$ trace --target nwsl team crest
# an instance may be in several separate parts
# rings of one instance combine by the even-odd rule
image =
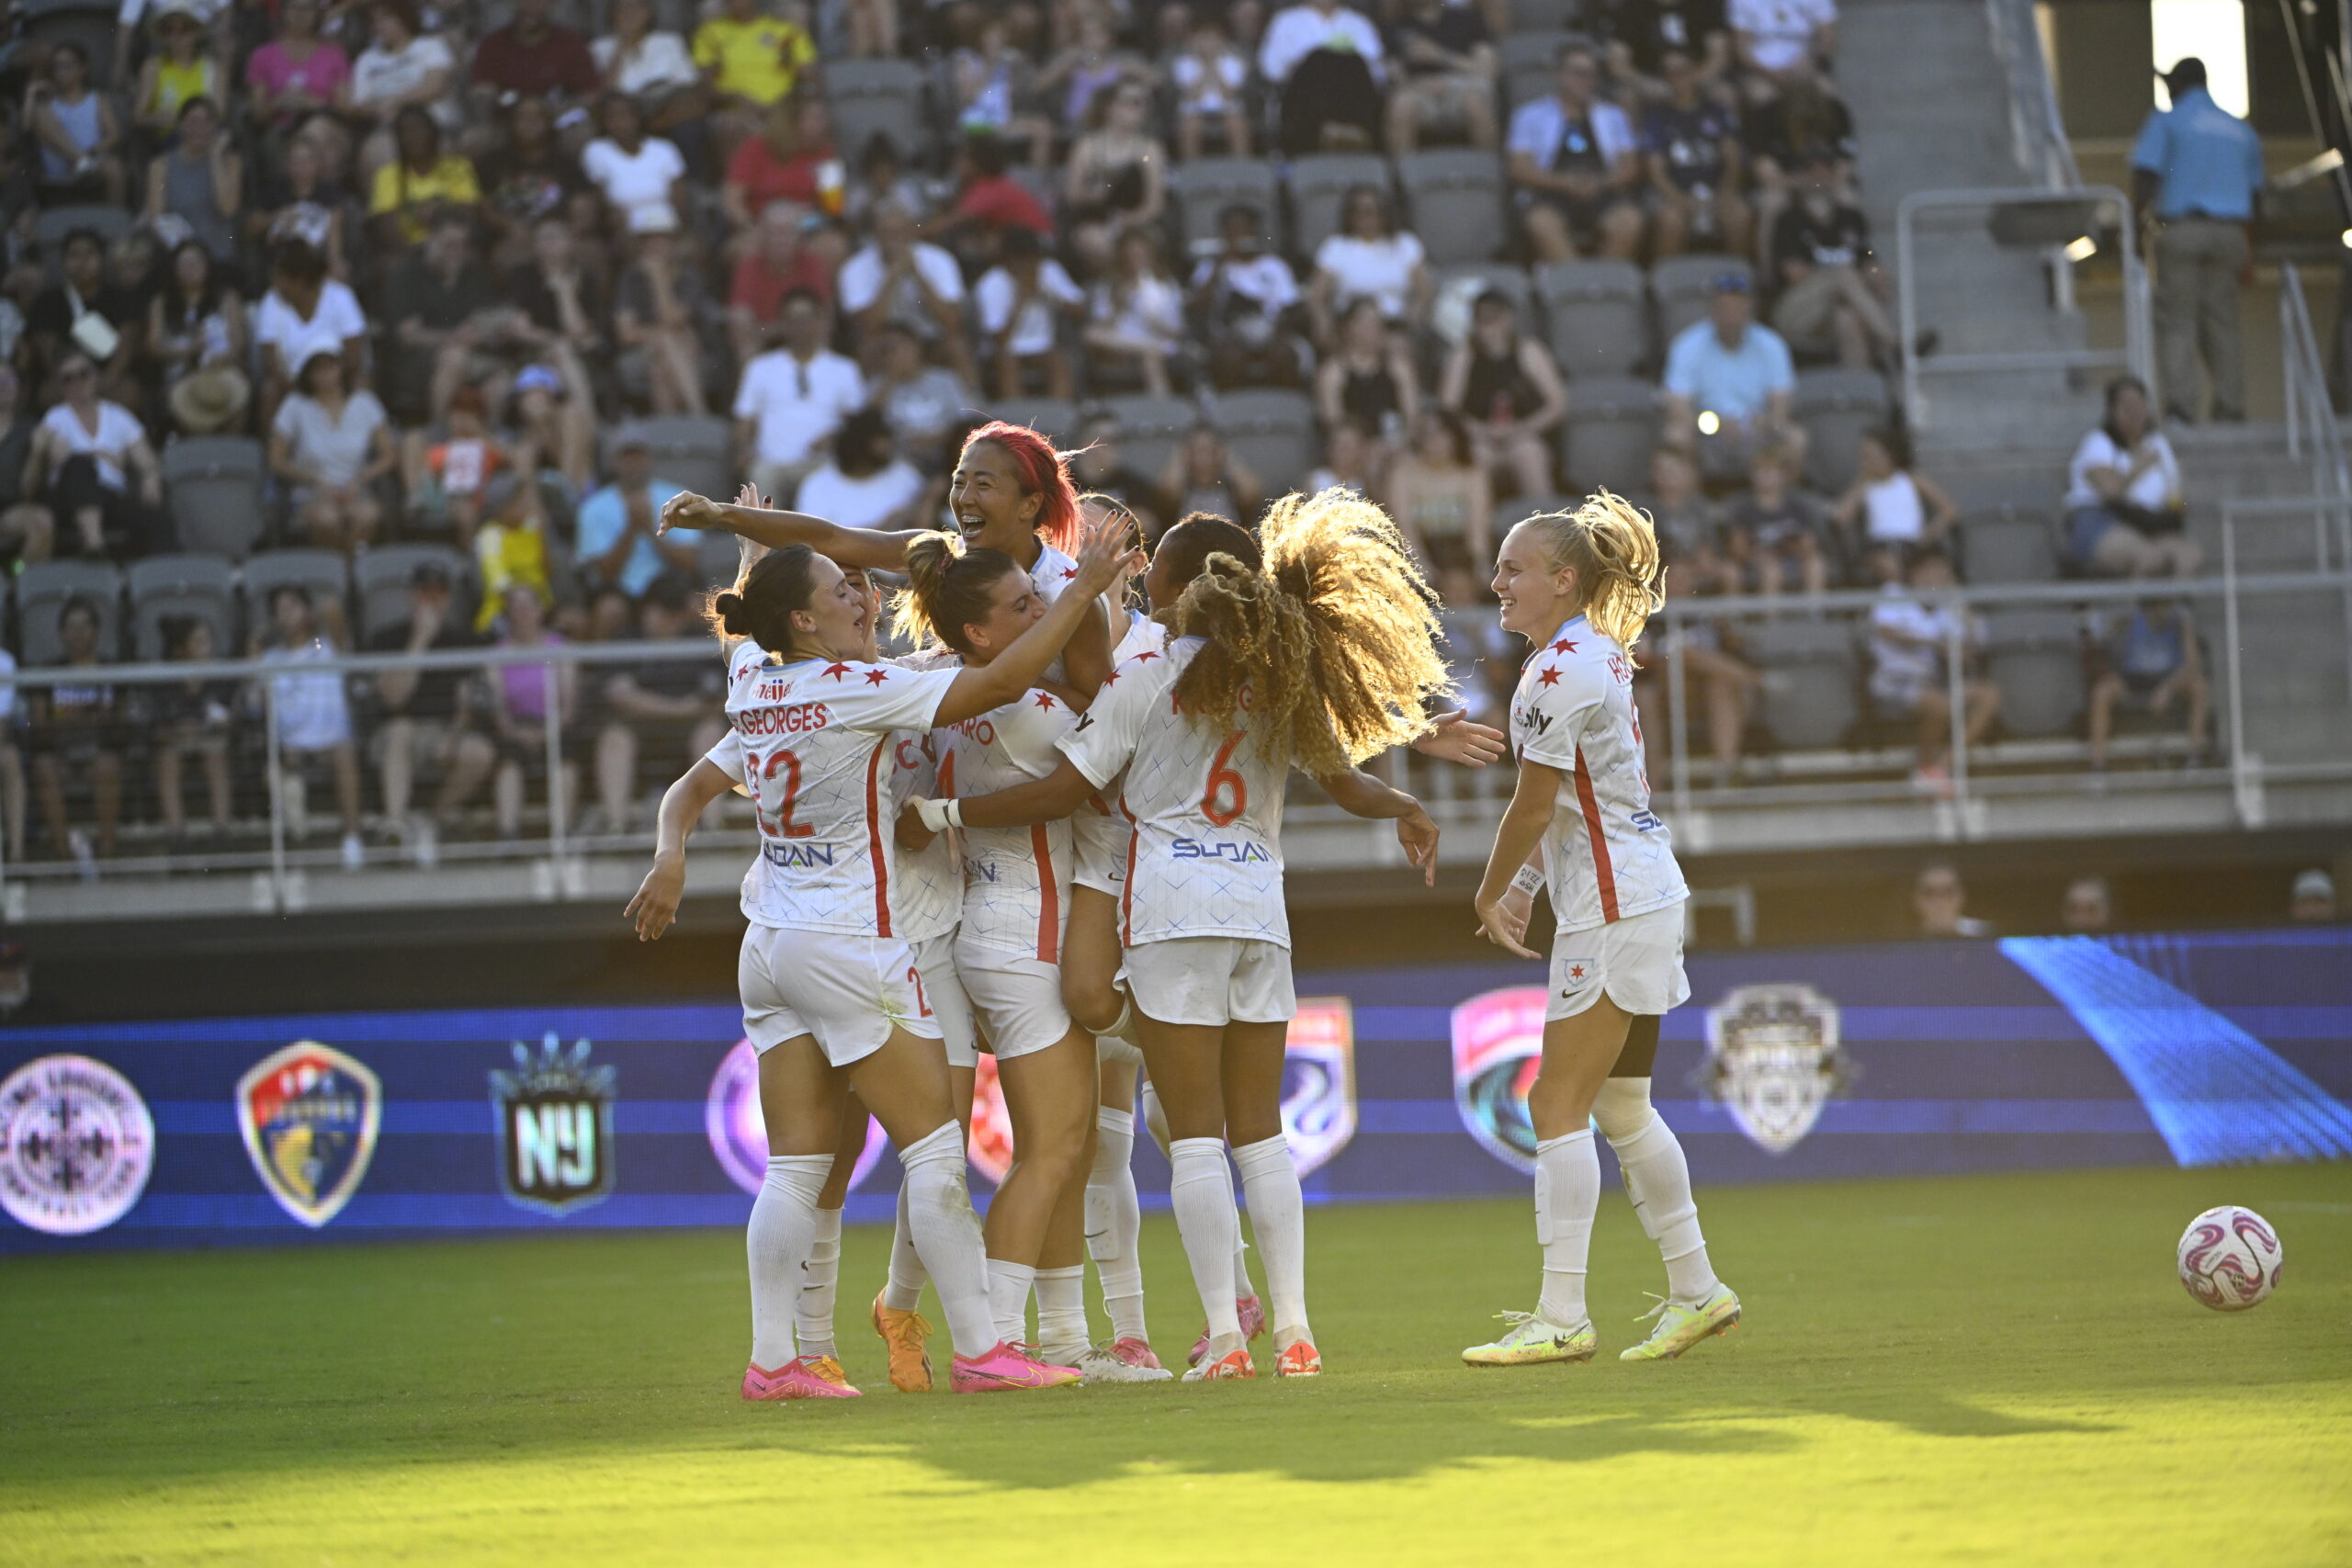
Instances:
[[[1281,1114],[1284,1133],[1296,1170],[1303,1178],[1327,1163],[1351,1142],[1357,1126],[1351,1005],[1346,998],[1302,998],[1288,1030]]]
[[[706,1130],[714,1156],[729,1179],[744,1191],[756,1195],[764,1182],[769,1153],[758,1089],[758,1053],[747,1038],[729,1050],[714,1075],[706,1101]],[[886,1140],[878,1124],[869,1116],[865,1141],[849,1181],[853,1189],[860,1185],[875,1166]]]
[[[1721,1101],[1741,1131],[1759,1146],[1775,1155],[1787,1152],[1812,1132],[1827,1100],[1851,1081],[1855,1068],[1840,1046],[1840,1013],[1836,1004],[1807,984],[1780,983],[1735,987],[1707,1012],[1708,1053],[1696,1079],[1709,1099]]]
[[[376,1074],[353,1057],[318,1042],[300,1040],[258,1062],[238,1082],[235,1101],[238,1122],[246,1151],[266,1190],[289,1215],[311,1228],[322,1227],[343,1209],[365,1178],[378,1137],[383,1100]]]
[[[517,1205],[560,1216],[599,1202],[611,1194],[616,1185],[613,1120],[616,1069],[613,1065],[589,1065],[590,1042],[579,1039],[568,1052],[549,1032],[536,1055],[520,1042],[513,1045],[514,1070],[493,1070],[489,1077],[499,1141],[501,1182],[507,1198]]]
[[[0,1083],[0,1207],[25,1226],[53,1235],[83,1235],[101,1230],[120,1220],[139,1201],[153,1168],[156,1134],[149,1109],[128,1079],[104,1062],[78,1055],[54,1055],[26,1063]]]
[[[1537,1142],[1528,1107],[1528,1094],[1540,1068],[1548,987],[1510,987],[1475,996],[1453,1009],[1452,1019],[1453,1080],[1457,1110],[1466,1129],[1488,1153],[1523,1173],[1532,1173]]]

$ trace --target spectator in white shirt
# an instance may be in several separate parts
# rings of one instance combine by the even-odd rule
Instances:
[[[1809,69],[1817,62],[1826,65],[1836,54],[1836,0],[1729,0],[1726,16],[1733,30],[1738,61],[1744,67],[1776,78]]]
[[[58,371],[64,400],[48,410],[34,433],[23,478],[22,493],[40,496],[62,524],[53,547],[57,555],[130,558],[154,548],[162,496],[161,469],[140,421],[126,408],[98,396],[96,364],[78,349],[66,355]]]
[[[1224,209],[1220,220],[1225,249],[1199,263],[1191,280],[1192,306],[1210,351],[1212,378],[1220,387],[1300,384],[1308,355],[1294,324],[1303,296],[1288,264],[1266,247],[1266,216],[1255,206],[1238,203]]]
[[[372,44],[354,61],[347,112],[357,121],[373,129],[362,145],[358,185],[364,190],[372,184],[376,170],[390,163],[398,152],[390,130],[399,110],[413,105],[425,108],[447,132],[460,130],[461,115],[449,90],[456,73],[456,60],[447,41],[424,30],[414,0],[377,0],[370,10]]]
[[[2069,465],[2069,483],[2065,499],[2069,552],[2077,566],[2093,575],[2109,577],[2192,576],[2202,567],[2201,548],[2184,533],[2184,507],[2179,464],[2166,436],[2155,426],[2145,386],[2134,377],[2118,377],[2106,389],[2106,422],[2085,435]]]
[[[1312,0],[1276,12],[1261,40],[1260,73],[1281,90],[1281,149],[1292,154],[1325,150],[1363,151],[1375,148],[1382,114],[1383,44],[1376,28],[1364,16],[1332,0]]]
[[[647,136],[644,116],[637,101],[627,94],[611,91],[599,105],[599,122],[604,134],[588,144],[581,155],[582,168],[613,211],[616,228],[631,233],[674,229],[680,216],[689,210],[683,192],[686,165],[676,146],[664,138]]]
[[[295,372],[322,348],[343,355],[347,374],[355,379],[364,367],[364,348],[369,325],[356,295],[345,284],[329,277],[325,259],[316,249],[298,240],[280,243],[273,258],[272,285],[254,313],[254,338],[260,355],[264,378],[263,415],[266,422],[289,388]]]
[[[836,282],[841,308],[864,334],[892,321],[918,333],[967,381],[978,380],[963,323],[964,283],[955,257],[944,248],[916,239],[916,217],[896,199],[876,202],[871,209],[871,242],[844,261]]]
[[[343,828],[342,860],[346,869],[356,871],[365,862],[360,831],[360,782],[352,721],[343,674],[334,670],[301,670],[298,667],[333,660],[338,649],[322,632],[307,589],[284,582],[271,592],[267,605],[273,634],[271,645],[259,650],[259,663],[278,668],[269,678],[283,771],[290,778],[323,757],[331,768]]]
[[[916,527],[932,511],[927,483],[912,465],[897,456],[892,434],[881,410],[869,406],[852,412],[834,434],[831,460],[808,474],[799,487],[793,509],[844,526],[888,531]]]
[[[1521,105],[1512,115],[1507,141],[1509,174],[1528,238],[1541,263],[1555,263],[1591,254],[1632,260],[1641,250],[1646,222],[1636,198],[1643,176],[1638,137],[1622,108],[1600,96],[1598,59],[1589,46],[1571,41],[1557,51],[1554,94]]]
[[[1948,798],[1951,790],[1949,768],[1952,720],[1947,660],[1956,639],[1963,655],[1978,644],[1980,630],[1962,604],[1930,598],[1956,584],[1951,562],[1940,547],[1929,547],[1914,555],[1908,570],[1909,591],[1904,589],[1901,551],[1889,545],[1872,552],[1871,559],[1883,595],[1871,615],[1870,692],[1882,718],[1915,717],[1917,723],[1917,761],[1911,781],[1920,792]],[[1981,745],[1998,714],[2000,689],[1987,680],[1965,676],[1961,682],[1965,744]]]
[[[1130,370],[1152,395],[1166,395],[1170,389],[1170,360],[1181,347],[1185,327],[1181,289],[1165,275],[1151,231],[1132,228],[1123,232],[1116,245],[1110,275],[1095,285],[1085,341],[1098,358],[1115,367]]]
[[[999,265],[981,277],[974,291],[980,330],[987,337],[992,360],[995,395],[1005,398],[1023,397],[1031,382],[1042,383],[1045,396],[1065,400],[1074,395],[1069,357],[1058,351],[1061,323],[1082,314],[1086,298],[1058,261],[1045,254],[1042,242],[1033,230],[1010,228],[1001,242]]]
[[[1425,250],[1416,234],[1394,229],[1386,197],[1372,185],[1351,186],[1343,199],[1340,230],[1318,245],[1306,305],[1317,341],[1328,347],[1335,342],[1336,323],[1358,298],[1371,298],[1392,326],[1424,320],[1433,288],[1425,265]]]
[[[775,497],[796,495],[800,480],[822,461],[826,446],[844,418],[867,401],[864,378],[854,363],[825,347],[831,313],[812,290],[796,289],[786,299],[779,317],[784,346],[756,357],[745,367],[733,407],[738,462],[761,492]]]

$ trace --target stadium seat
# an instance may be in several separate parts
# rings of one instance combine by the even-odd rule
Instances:
[[[264,552],[252,557],[243,565],[242,579],[246,623],[250,627],[264,625],[268,617],[270,595],[281,586],[290,584],[304,589],[314,606],[323,612],[331,604],[336,616],[344,615],[349,594],[351,576],[348,563],[338,551],[305,547]]]
[[[380,547],[356,558],[352,573],[360,614],[356,640],[361,647],[388,627],[401,624],[411,615],[411,579],[420,566],[437,565],[449,575],[454,588],[451,615],[462,625],[469,624],[475,603],[475,581],[470,561],[456,548],[439,544],[410,543]]]
[[[1468,311],[1479,295],[1492,288],[1508,295],[1517,310],[1523,332],[1537,333],[1541,324],[1535,314],[1533,288],[1527,270],[1507,262],[1478,262],[1432,267],[1435,296],[1441,306],[1450,297],[1460,297],[1464,311],[1462,323],[1466,333],[1469,322]]]
[[[1870,430],[1886,425],[1892,416],[1892,400],[1883,378],[1872,370],[1825,369],[1801,371],[1792,402],[1793,415],[1808,434],[1806,479],[1823,493],[1841,494],[1854,479],[1861,437]]]
[[[176,539],[181,548],[233,560],[243,559],[254,547],[264,532],[263,489],[266,457],[262,443],[250,437],[230,436],[180,437],[165,446],[159,459]]]
[[[2052,523],[2046,514],[2028,509],[2003,506],[1968,514],[1961,519],[1957,530],[1960,570],[1967,581],[1976,585],[2049,581],[2061,577]]]
[[[1420,240],[1432,267],[1485,262],[1495,254],[1508,230],[1504,207],[1506,183],[1502,161],[1496,152],[1476,148],[1444,148],[1415,152],[1398,159],[1398,179],[1405,197],[1407,222]]]
[[[1657,303],[1661,345],[1668,345],[1683,328],[1707,315],[1715,278],[1731,272],[1752,279],[1752,269],[1742,262],[1718,254],[1679,255],[1660,260],[1650,271],[1650,291]]]
[[[1186,398],[1136,394],[1105,398],[1102,404],[1121,423],[1120,446],[1127,465],[1156,481],[1185,435],[1202,418],[1200,408]]]
[[[1272,166],[1265,161],[1238,158],[1216,158],[1172,164],[1167,175],[1168,189],[1176,205],[1180,230],[1189,255],[1196,256],[1216,252],[1221,245],[1221,215],[1225,208],[1237,202],[1255,207],[1264,215],[1261,232],[1270,252],[1282,253],[1280,186]]]
[[[1769,621],[1748,627],[1743,636],[1747,657],[1759,669],[1779,674],[1760,692],[1758,716],[1780,747],[1792,750],[1825,748],[1839,744],[1860,717],[1860,665],[1849,625],[1837,620],[1791,618]]]
[[[2002,693],[2001,726],[2007,734],[2026,738],[2052,736],[2072,730],[2085,710],[2086,693],[2080,622],[2075,611],[2059,607],[2034,607],[1989,612],[1985,619],[1986,673]]]
[[[1227,391],[1216,396],[1211,418],[1227,437],[1234,456],[1259,479],[1269,500],[1301,486],[1315,466],[1318,456],[1313,400],[1302,392],[1271,389]]]
[[[891,58],[829,59],[823,64],[823,82],[837,148],[852,168],[857,167],[873,135],[887,134],[908,164],[928,164],[938,151],[928,110],[928,93],[922,67],[911,61]]]
[[[21,51],[28,45],[49,47],[70,39],[82,47],[89,61],[89,81],[102,87],[114,79],[116,49],[119,34],[118,17],[120,7],[111,0],[14,0],[10,9],[16,23],[15,49]]]
[[[99,613],[99,657],[109,661],[119,657],[120,643],[122,578],[116,567],[101,562],[65,560],[28,565],[15,581],[17,620],[24,662],[29,667],[59,664],[63,655],[56,629],[64,604],[76,597],[88,598]]]
[[[730,500],[740,485],[729,421],[716,416],[671,415],[639,420],[634,427],[644,435],[652,457],[655,477],[713,499]],[[793,497],[774,497],[778,505],[790,506]]]
[[[1612,260],[1581,260],[1540,266],[1533,275],[1534,292],[1544,307],[1552,351],[1568,378],[1631,376],[1650,357],[1642,273],[1633,263]]]
[[[1618,491],[1637,488],[1648,473],[1651,455],[1659,438],[1660,415],[1657,388],[1650,382],[1631,378],[1588,378],[1571,387],[1562,438],[1562,456],[1570,489],[1583,493],[1604,486]]]
[[[101,205],[83,205],[52,208],[40,213],[34,223],[34,239],[51,279],[62,276],[63,241],[73,232],[85,229],[95,231],[108,247],[133,231],[134,216],[125,209]]]
[[[178,553],[152,557],[131,562],[125,574],[130,618],[131,658],[146,663],[167,658],[163,622],[177,618],[200,618],[211,624],[217,658],[234,658],[238,648],[235,633],[235,567],[215,555]]]
[[[2007,472],[1968,469],[1946,475],[1930,470],[1928,475],[1941,484],[1962,514],[2005,507],[2037,509],[2047,507],[2066,490],[2064,468],[2055,468],[2048,474]]]
[[[1543,513],[1573,509],[1577,503],[1574,498],[1555,494],[1514,498],[1497,505],[1492,512],[1492,529],[1498,544],[1508,531],[1529,517]]]
[[[1028,426],[1051,438],[1057,446],[1066,447],[1076,445],[1080,432],[1081,417],[1078,404],[1068,400],[1048,398],[995,399],[985,405],[989,418]]]
[[[1561,28],[1549,26],[1509,32],[1496,41],[1498,73],[1503,85],[1503,113],[1554,92],[1558,51],[1573,35]]]
[[[1506,17],[1513,33],[1538,31],[1557,31],[1574,27],[1579,18],[1580,0],[1509,0]]]
[[[1316,153],[1293,159],[1287,176],[1291,218],[1291,238],[1294,254],[1311,262],[1317,248],[1338,227],[1345,193],[1355,185],[1372,185],[1385,195],[1393,195],[1392,174],[1386,160],[1374,153]]]

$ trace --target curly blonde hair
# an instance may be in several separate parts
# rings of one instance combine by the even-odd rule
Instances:
[[[1324,777],[1346,772],[1363,760],[1426,733],[1425,701],[1448,689],[1433,600],[1394,524],[1380,507],[1336,487],[1311,497],[1293,492],[1269,507],[1259,527],[1264,567],[1255,570],[1228,553],[1213,552],[1166,620],[1177,634],[1203,637],[1206,644],[1176,681],[1175,698],[1198,723],[1227,724],[1238,708],[1246,711],[1261,753]]]
[[[1571,512],[1539,513],[1518,525],[1538,533],[1549,569],[1574,568],[1582,597],[1581,612],[1592,626],[1630,650],[1636,644],[1649,617],[1664,606],[1666,572],[1653,520],[1623,498],[1601,489]]]

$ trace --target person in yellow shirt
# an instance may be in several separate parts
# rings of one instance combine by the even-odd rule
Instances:
[[[761,14],[760,0],[726,0],[722,13],[703,23],[693,35],[693,60],[719,97],[763,107],[788,95],[817,58],[813,40],[804,27],[791,19]]]
[[[439,124],[420,106],[401,108],[393,124],[399,156],[378,170],[373,179],[369,212],[383,243],[403,249],[424,240],[429,211],[438,206],[479,207],[481,198],[474,165],[465,155],[443,152]]]

